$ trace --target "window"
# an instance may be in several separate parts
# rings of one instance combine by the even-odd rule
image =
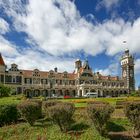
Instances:
[[[30,79],[27,79],[27,84],[30,84]]]
[[[60,80],[60,85],[62,85],[62,80]]]
[[[11,64],[11,68],[8,70],[13,71],[18,71],[18,65],[14,64]]]
[[[92,77],[93,76],[89,73],[84,73],[80,76],[88,77]]]
[[[12,78],[12,82],[15,83],[16,83],[16,77],[14,75]]]

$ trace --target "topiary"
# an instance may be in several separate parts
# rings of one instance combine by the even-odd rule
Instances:
[[[13,104],[8,104],[10,105],[0,105],[0,126],[2,126],[8,124],[14,123],[17,122],[18,116],[17,105]]]
[[[127,102],[127,104],[125,106],[124,110],[125,114],[129,120],[133,125],[134,129],[134,136],[135,136],[139,135],[140,137],[140,102],[134,101],[132,102]]]
[[[17,107],[21,115],[21,117],[23,117],[32,127],[33,125],[37,119],[39,119],[42,114],[41,115],[41,110],[39,109],[41,109],[39,104],[35,102],[27,101],[20,103]]]
[[[59,103],[55,105],[48,108],[48,115],[51,120],[59,126],[60,130],[65,132],[66,131],[69,129],[73,121],[72,119],[75,109],[75,107],[73,103]]]
[[[107,123],[109,120],[111,116],[111,113],[113,113],[114,109],[111,105],[110,107],[110,104],[106,103],[99,103],[101,104],[97,103],[98,104],[94,103],[96,104],[92,103],[89,103],[87,107],[87,112],[89,116],[89,117],[92,121],[95,127],[102,136],[106,135],[107,133]]]

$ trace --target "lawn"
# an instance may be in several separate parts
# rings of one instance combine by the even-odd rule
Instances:
[[[17,104],[21,102],[22,98],[22,97],[23,96],[20,95],[16,96],[4,97],[0,98],[0,105],[7,104],[13,104],[11,103]]]
[[[140,97],[119,97],[115,98],[84,98],[78,99],[80,98],[76,99],[71,98],[73,99],[69,98],[70,99],[57,99],[64,102],[70,102],[74,103],[76,107],[86,107],[87,103],[87,102],[92,101],[103,101],[108,102],[114,106],[116,103],[116,101],[126,100],[127,101],[140,100]],[[13,96],[0,98],[0,105],[5,104],[9,104],[13,103],[17,104],[21,102],[21,101],[26,99],[25,98],[23,95],[15,95],[17,96]],[[37,99],[42,99],[41,97],[39,98],[34,98]],[[57,100],[56,98],[55,100]]]
[[[104,98],[76,99],[58,99],[65,102],[71,102],[75,104],[76,108],[76,110],[73,118],[74,118],[75,122],[71,128],[71,130],[66,133],[62,133],[57,125],[53,124],[48,120],[38,120],[35,124],[35,125],[31,127],[31,126],[23,121],[21,121],[16,124],[0,127],[0,140],[14,140],[12,139],[21,140],[78,140],[109,140],[113,138],[107,138],[101,137],[97,131],[95,129],[88,117],[86,110],[87,102],[95,100],[100,101],[104,101],[108,102],[114,106],[115,106],[116,102],[116,101],[129,100],[140,100],[140,98],[134,97],[121,97],[117,98]],[[115,110],[111,117],[111,121],[108,124],[108,130],[114,133],[121,131],[125,132],[126,131],[130,131],[132,128],[132,126],[127,119],[124,114],[123,109],[115,109]],[[19,96],[5,97],[0,99],[0,105],[5,104],[9,104],[13,103],[17,104],[26,99],[21,95]],[[112,139],[115,140],[115,138]]]
[[[6,126],[0,128],[0,140],[14,140],[12,139],[21,140],[78,140],[108,140],[111,138],[105,138],[100,136],[98,132],[97,132],[92,124],[88,118],[86,111],[87,110],[81,109],[77,109],[74,115],[75,125],[74,123],[71,129],[71,130],[66,133],[62,133],[59,129],[57,125],[52,124],[51,122],[46,120],[42,121],[42,120],[36,122],[34,126],[32,127],[28,124],[24,122],[21,122],[18,124]],[[109,122],[108,127],[108,129],[114,132],[123,131],[129,130],[131,128],[131,124],[129,123],[127,119],[122,119],[120,118],[116,119],[112,118],[111,122]]]

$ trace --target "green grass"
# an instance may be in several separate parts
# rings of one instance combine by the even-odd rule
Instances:
[[[86,110],[82,109],[77,109],[74,115],[75,124],[73,124],[72,129],[66,133],[64,133],[60,131],[58,126],[54,124],[53,124],[49,121],[45,120],[44,122],[38,121],[36,122],[34,126],[31,127],[29,124],[23,122],[18,124],[8,125],[10,126],[5,126],[0,128],[0,139],[5,140],[14,140],[12,139],[21,140],[78,140],[109,140],[109,138],[105,138],[100,136],[99,134],[95,129],[93,125],[89,119],[87,115]],[[122,118],[116,119],[112,118],[108,125],[108,130],[113,132],[124,131],[131,129],[131,125],[128,121],[127,119],[120,119]],[[70,133],[73,132],[75,133]]]
[[[37,121],[33,127],[29,126],[27,123],[23,122],[16,124],[11,125],[2,127],[0,129],[0,140],[14,140],[12,139],[21,140],[71,140],[109,140],[109,138],[105,138],[100,136],[98,132],[96,131],[88,117],[86,110],[86,109],[83,108],[86,107],[88,101],[97,100],[102,101],[106,101],[113,105],[115,105],[117,100],[140,100],[140,98],[132,97],[127,98],[125,97],[123,97],[118,98],[103,98],[83,99],[61,99],[61,101],[68,102],[73,102],[77,108],[75,113],[74,116],[75,123],[72,127],[72,129],[69,133],[63,133],[59,130],[58,126],[53,124],[49,121],[45,121],[42,123],[41,121]],[[110,131],[114,131],[114,132],[131,130],[132,128],[131,124],[129,122],[124,115],[123,110],[121,109],[116,109],[112,116],[111,120],[108,125],[108,130]],[[0,98],[0,105],[3,104],[9,104],[13,103],[17,104],[21,102],[23,98],[22,96],[11,96],[13,97],[8,97]],[[74,133],[70,134],[72,130]]]
[[[86,107],[87,105],[87,103],[75,103],[75,107]]]
[[[8,97],[4,97],[0,98],[0,105],[8,104],[12,104],[13,103],[17,104],[21,102],[21,96],[12,96]]]
[[[60,101],[67,102],[72,102],[74,103],[76,107],[85,107],[87,106],[87,102],[90,101],[104,101],[108,102],[114,106],[116,103],[116,101],[121,100],[140,100],[140,97],[119,97],[117,98],[90,98],[74,99],[59,99]],[[15,95],[17,96],[4,97],[0,98],[0,105],[5,104],[9,104],[13,103],[17,104],[21,102],[21,101],[25,99],[23,95]],[[40,99],[42,98],[37,98]],[[55,100],[57,100],[56,98]]]
[[[93,127],[91,127],[86,130],[81,135],[75,134],[70,134],[70,132],[66,133],[62,133],[56,125],[52,125],[48,123],[45,124],[47,125],[43,127],[38,123],[35,124],[39,126],[30,127],[28,124],[24,123],[23,123],[16,125],[6,126],[2,128],[0,128],[0,139],[5,140],[11,140],[15,139],[20,140],[42,140],[40,139],[49,140],[77,140],[77,137],[80,140],[92,140],[93,136],[94,138],[94,140],[107,140],[107,139],[102,137],[97,133]]]

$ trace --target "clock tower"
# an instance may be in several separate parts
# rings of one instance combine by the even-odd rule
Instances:
[[[133,56],[129,54],[129,50],[127,49],[126,49],[124,54],[123,55],[121,59],[122,74],[122,78],[125,82],[125,86],[128,88],[129,92],[134,91],[135,89],[135,84],[134,69],[134,58]]]

